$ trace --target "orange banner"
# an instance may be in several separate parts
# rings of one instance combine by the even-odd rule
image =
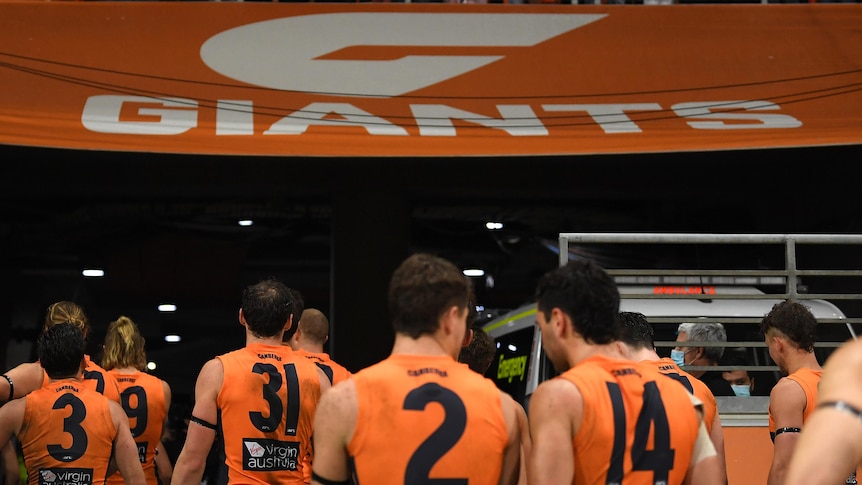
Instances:
[[[311,156],[496,156],[695,151],[862,143],[862,8],[858,5],[684,5],[662,6],[387,4],[380,3],[84,2],[2,2],[0,10],[0,144],[105,150],[213,154]]]

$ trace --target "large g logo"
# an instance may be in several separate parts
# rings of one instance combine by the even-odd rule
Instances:
[[[600,14],[380,13],[335,13],[308,15],[263,21],[227,30],[208,39],[201,48],[201,58],[209,67],[223,75],[246,83],[281,90],[352,96],[398,96],[453,78],[501,59],[502,55],[439,55],[411,55],[392,60],[325,60],[318,57],[352,46],[458,46],[481,47],[531,46],[595,21],[606,15]]]

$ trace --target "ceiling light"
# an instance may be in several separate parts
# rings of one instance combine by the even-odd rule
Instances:
[[[480,277],[485,275],[485,271],[481,269],[466,269],[462,271],[464,275],[470,277]]]
[[[104,275],[104,270],[100,269],[91,268],[87,269],[84,269],[81,274],[85,277],[92,277],[96,278],[103,277]]]
[[[172,343],[177,343],[181,341],[181,336],[176,334],[169,334],[164,337],[165,342]]]
[[[245,219],[243,220],[239,220],[238,223],[241,226],[252,226],[253,224],[253,220],[249,219]]]
[[[158,311],[161,312],[167,313],[174,312],[177,310],[177,306],[173,304],[164,303],[166,304],[162,304],[158,305]]]
[[[492,222],[486,222],[485,227],[489,230],[500,230],[504,227],[503,223],[499,222],[495,222],[491,221]]]
[[[152,361],[149,361],[147,364],[147,369],[151,371],[156,369],[157,367],[156,363]]]

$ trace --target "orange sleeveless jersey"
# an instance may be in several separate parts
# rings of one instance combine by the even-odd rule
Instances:
[[[806,399],[806,406],[803,412],[803,423],[805,422],[816,407],[818,385],[821,378],[822,370],[815,370],[807,368],[802,368],[785,377],[799,384],[805,393]],[[774,436],[776,428],[772,414],[770,409],[769,416],[769,427],[770,435]]]
[[[120,403],[129,419],[130,429],[137,445],[139,458],[148,484],[154,485],[158,484],[154,462],[155,458],[155,450],[160,441],[164,424],[167,417],[167,411],[164,390],[161,379],[146,373],[140,372],[129,374],[120,373],[116,370],[106,371],[116,379],[119,386],[121,399]],[[109,477],[107,484],[122,485],[124,481],[118,472]]]
[[[295,354],[288,346],[251,344],[244,348],[219,356],[224,368],[224,380],[217,398],[219,413],[219,431],[223,440],[228,483],[259,484],[285,483],[303,484],[303,460],[312,454],[311,440],[314,415],[321,393],[317,367],[309,360]]]
[[[107,371],[91,360],[89,355],[85,355],[86,364],[83,375],[83,382],[85,386],[98,392],[104,395],[109,399],[119,403],[120,401],[119,389],[116,381],[113,376],[109,375]],[[43,387],[49,383],[50,379],[47,374],[43,370]]]
[[[364,485],[399,485],[429,482],[433,480],[459,480],[472,485],[497,485],[500,476],[503,456],[508,440],[508,433],[502,410],[500,392],[492,382],[447,356],[394,355],[353,375],[352,379],[356,386],[358,413],[355,431],[347,447],[348,454],[353,458],[358,483]]]
[[[345,380],[351,377],[352,373],[344,367],[332,360],[328,354],[324,353],[318,353],[301,350],[298,350],[294,352],[310,360],[318,366],[327,376],[331,384],[336,384]]]
[[[350,378],[353,374],[344,367],[332,360],[328,354],[322,353],[309,352],[304,350],[295,350],[295,354],[299,355],[304,357],[321,369],[333,385]],[[303,460],[304,474],[304,480],[306,484],[311,484],[312,457],[309,453]]]
[[[717,413],[717,403],[715,397],[712,392],[706,384],[680,368],[669,358],[664,358],[657,361],[647,361],[651,364],[655,365],[661,373],[667,375],[682,384],[688,391],[696,396],[703,404],[703,419],[707,430],[711,432],[714,420]]]
[[[594,485],[612,483],[631,485],[652,485],[657,483],[682,484],[688,468],[699,429],[699,422],[688,392],[676,382],[659,372],[653,364],[612,359],[602,356],[594,356],[583,361],[558,377],[572,382],[579,390],[583,398],[584,408],[579,430],[574,439],[574,485]]]
[[[59,484],[90,485],[103,483],[117,432],[111,417],[108,398],[92,390],[75,379],[62,379],[48,384],[26,396],[25,409],[22,429],[18,437],[21,444],[30,485]]]

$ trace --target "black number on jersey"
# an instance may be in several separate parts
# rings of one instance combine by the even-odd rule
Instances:
[[[667,376],[681,383],[690,393],[694,393],[690,380],[685,376],[681,375],[677,373],[666,373]]]
[[[128,388],[121,393],[121,403],[124,410],[129,419],[135,419],[135,426],[130,428],[133,437],[137,438],[145,431],[148,423],[148,404],[146,392],[142,386],[133,386]],[[132,408],[131,401],[132,396],[136,396],[136,405]]]
[[[281,415],[285,412],[284,405],[278,394],[282,387],[283,381],[282,376],[273,364],[265,363],[255,363],[251,372],[258,374],[269,374],[269,382],[263,386],[263,397],[269,407],[268,417],[264,417],[263,413],[256,411],[249,412],[251,422],[257,429],[265,433],[270,433],[276,431],[281,419]],[[285,377],[287,381],[287,403],[285,432],[286,436],[296,436],[299,419],[300,404],[299,381],[294,363],[290,363],[283,366]]]
[[[66,393],[59,397],[51,408],[55,410],[64,410],[69,406],[71,409],[71,414],[63,419],[63,432],[70,434],[72,438],[72,442],[70,446],[66,448],[59,444],[47,444],[47,450],[49,455],[58,461],[65,462],[70,462],[78,459],[84,455],[88,446],[88,438],[84,429],[81,425],[86,416],[86,409],[84,403],[76,396],[70,393]]]
[[[104,377],[101,372],[97,371],[93,371],[83,370],[83,377],[86,381],[88,379],[96,381],[96,391],[101,394],[104,394],[105,385],[105,381]]]
[[[654,484],[668,483],[669,471],[673,468],[675,451],[670,447],[670,433],[668,420],[658,387],[653,380],[644,384],[643,406],[635,424],[635,432],[631,452],[631,458],[634,471],[652,471]],[[623,466],[626,440],[626,416],[622,394],[618,383],[608,382],[607,386],[611,400],[614,420],[614,440],[609,469],[606,481],[608,485],[622,483],[624,470]],[[654,432],[653,449],[646,449],[651,428]]]
[[[410,458],[405,473],[404,484],[441,485],[467,485],[468,478],[429,478],[430,471],[437,461],[455,445],[463,434],[466,427],[467,416],[465,407],[460,397],[454,392],[435,383],[426,383],[407,394],[402,409],[409,410],[423,411],[429,403],[434,402],[441,404],[445,414],[444,421],[419,447]]]

